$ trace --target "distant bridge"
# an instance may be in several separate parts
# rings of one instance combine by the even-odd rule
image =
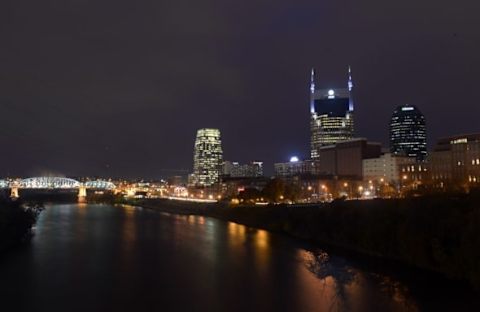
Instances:
[[[12,198],[19,198],[19,189],[32,189],[55,190],[73,190],[78,189],[78,194],[79,198],[86,197],[86,189],[107,190],[114,190],[116,186],[111,182],[103,180],[88,181],[83,183],[73,179],[61,177],[34,177],[21,180],[8,181],[4,180],[0,180],[0,189],[10,189]]]

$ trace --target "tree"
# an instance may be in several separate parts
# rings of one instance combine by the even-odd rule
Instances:
[[[37,205],[26,207],[25,208],[19,200],[13,201],[8,199],[0,200],[0,251],[12,246],[20,242],[28,237],[32,227],[35,223],[38,215],[42,208]]]
[[[258,199],[262,197],[262,193],[258,190],[255,188],[246,188],[245,190],[239,193],[238,197],[239,199],[243,199],[244,202],[253,202]]]
[[[286,186],[284,181],[283,180],[278,178],[273,178],[275,179],[270,180],[267,184],[263,190],[263,197],[267,199],[271,202],[277,202],[283,200],[285,193]]]

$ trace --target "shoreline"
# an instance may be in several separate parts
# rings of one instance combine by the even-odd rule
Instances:
[[[35,224],[39,215],[43,209],[41,206],[25,206],[21,201],[0,201],[0,254],[24,243],[32,238],[32,228]]]
[[[475,289],[480,289],[480,253],[474,241],[480,241],[480,196],[465,196],[461,197],[438,196],[420,198],[387,200],[383,199],[368,201],[339,201],[326,204],[307,205],[231,206],[227,203],[198,203],[160,199],[129,200],[123,203],[163,212],[184,215],[196,215],[210,217],[251,227],[284,234],[294,238],[344,254],[354,256],[362,261],[368,259],[389,266],[422,271],[433,274],[438,274],[448,279],[469,283]],[[453,216],[455,221],[444,222]]]

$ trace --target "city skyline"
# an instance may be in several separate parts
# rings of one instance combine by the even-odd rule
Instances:
[[[127,5],[115,4],[116,12],[106,23],[101,13],[111,7],[103,4],[95,12],[79,5],[71,19],[66,19],[67,8],[57,7],[54,11],[33,1],[27,10],[14,1],[3,11],[0,34],[4,43],[0,55],[0,104],[4,111],[0,120],[4,135],[0,135],[0,143],[7,151],[0,156],[0,176],[31,176],[49,173],[76,176],[96,175],[157,178],[191,170],[191,147],[196,129],[206,127],[220,128],[224,139],[225,158],[246,162],[257,158],[267,163],[266,170],[271,172],[271,164],[294,155],[309,156],[308,92],[310,67],[317,68],[318,85],[335,87],[344,84],[344,68],[351,64],[355,76],[356,134],[388,146],[388,122],[394,107],[408,103],[419,107],[429,121],[428,135],[431,139],[464,133],[479,132],[474,127],[480,108],[472,103],[480,70],[477,58],[480,48],[475,42],[480,28],[475,14],[478,4],[472,1],[460,7],[445,3],[429,1],[421,4],[408,0],[393,9],[380,2],[367,5],[352,3],[346,11],[337,3],[315,3],[309,1],[294,4],[277,3],[274,9],[266,5],[251,13],[248,4],[239,4],[235,11],[222,6],[219,10],[226,19],[219,18],[208,5],[195,4],[185,20],[181,18],[185,12],[178,3],[164,12],[154,4],[138,4],[135,14],[126,21],[121,17],[131,12]],[[237,25],[248,16],[251,23],[240,29]],[[439,9],[430,13],[431,5]]]
[[[0,2],[0,288],[5,311],[100,311],[297,311],[480,311],[480,151],[480,106],[476,103],[480,72],[480,1],[466,0],[459,3],[444,0],[406,1],[267,0],[243,1],[85,0],[5,0]]]

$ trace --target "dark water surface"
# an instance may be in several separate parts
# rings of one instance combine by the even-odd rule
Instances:
[[[399,274],[388,275],[373,268],[366,269],[345,258],[332,256],[305,244],[284,236],[204,217],[168,215],[139,208],[102,205],[49,205],[39,219],[32,242],[0,256],[0,299],[1,311],[242,311],[444,311],[475,310],[473,295],[448,282],[430,281],[423,279],[402,278]]]

